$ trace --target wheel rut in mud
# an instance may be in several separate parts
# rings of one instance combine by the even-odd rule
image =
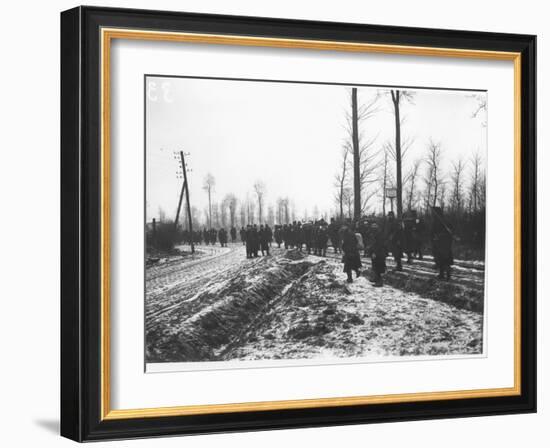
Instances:
[[[146,330],[146,362],[175,362],[210,361],[221,360],[236,346],[242,343],[251,330],[261,322],[264,317],[290,294],[293,288],[310,269],[323,261],[305,260],[303,254],[289,252],[281,257],[270,257],[262,258],[253,263],[244,264],[233,277],[224,282],[222,286],[214,290],[208,289],[200,292],[187,301],[176,306],[161,319],[157,319],[155,323]]]

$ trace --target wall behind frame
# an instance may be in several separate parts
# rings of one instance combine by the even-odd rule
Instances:
[[[1,94],[0,117],[2,125],[0,160],[1,221],[2,322],[0,330],[3,352],[0,379],[5,386],[0,414],[6,423],[0,436],[4,445],[71,446],[73,442],[58,437],[59,391],[59,47],[59,11],[76,6],[78,2],[60,0],[48,2],[11,2],[4,6],[5,23],[1,30],[3,61],[0,77]],[[542,348],[550,344],[549,332],[542,328],[541,322],[550,320],[550,315],[542,300],[546,294],[550,269],[542,259],[543,252],[550,253],[550,236],[542,231],[549,216],[550,204],[543,205],[546,192],[550,190],[550,176],[543,177],[543,167],[550,164],[550,157],[543,153],[545,133],[542,125],[538,128],[539,264],[539,414],[532,415],[429,421],[194,437],[185,439],[171,438],[116,443],[118,446],[167,447],[184,445],[189,447],[326,446],[359,446],[460,447],[494,445],[502,447],[543,446],[548,434],[550,392],[544,381],[548,365],[548,355],[543,359]],[[538,35],[538,123],[550,121],[548,90],[544,82],[550,57],[546,43],[550,30],[544,3],[533,0],[514,2],[465,0],[461,2],[415,1],[398,0],[372,3],[343,0],[332,2],[280,0],[276,2],[259,2],[252,0],[188,0],[184,2],[174,0],[90,1],[85,4],[137,8],[152,8],[198,12],[398,25],[526,33]],[[95,446],[116,446],[102,443]]]

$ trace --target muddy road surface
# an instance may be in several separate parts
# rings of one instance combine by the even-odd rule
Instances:
[[[168,258],[146,268],[146,301],[145,306],[146,362],[172,362],[285,359],[317,359],[396,356],[477,354],[482,352],[483,314],[483,265],[465,263],[454,268],[455,276],[449,283],[437,280],[429,259],[406,266],[404,272],[387,272],[385,286],[376,289],[369,281],[369,260],[364,258],[364,274],[351,284],[347,283],[338,254],[321,257],[273,247],[271,256],[247,259],[241,243],[224,248],[217,246],[199,246],[195,255]]]

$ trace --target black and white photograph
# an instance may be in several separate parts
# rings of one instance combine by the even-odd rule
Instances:
[[[253,80],[152,76],[145,76],[146,187],[145,196],[145,360],[148,371],[164,365],[229,368],[308,363],[361,362],[433,357],[479,356],[484,354],[485,239],[487,138],[487,95],[486,91]]]
[[[540,437],[540,330],[539,295],[542,242],[536,234],[544,214],[537,191],[544,181],[536,150],[541,134],[537,129],[540,23],[517,25],[522,9],[501,9],[491,25],[491,7],[464,5],[449,14],[403,2],[385,15],[338,3],[328,12],[298,4],[280,14],[262,7],[182,10],[79,6],[64,10],[57,20],[55,46],[61,69],[58,89],[33,89],[54,98],[31,103],[36,106],[59,104],[61,126],[55,126],[55,114],[42,114],[34,133],[17,132],[10,148],[28,147],[28,138],[47,133],[60,144],[61,159],[45,155],[46,144],[33,145],[38,170],[50,179],[60,174],[61,189],[43,195],[49,180],[30,182],[10,163],[10,172],[29,187],[29,198],[13,195],[30,218],[14,209],[11,228],[29,227],[24,240],[36,246],[33,229],[59,225],[60,276],[46,263],[39,282],[29,282],[31,251],[7,250],[7,261],[15,254],[25,275],[9,283],[20,290],[56,277],[61,308],[40,300],[10,300],[40,312],[25,327],[36,328],[26,337],[16,313],[9,313],[13,365],[32,371],[42,365],[36,389],[21,402],[40,418],[47,402],[38,398],[43,391],[57,400],[59,434],[74,441],[125,440],[209,434],[241,444],[248,431],[254,447],[274,438],[273,430],[310,443],[317,437],[329,446],[351,440],[388,441],[388,423],[395,423],[397,441],[431,446],[444,440],[461,447],[476,442],[513,446]],[[28,151],[10,151],[25,166],[32,166]],[[59,193],[57,222],[35,208],[54,210]],[[27,424],[14,418],[13,432],[29,433]],[[468,431],[455,431],[458,418],[472,422]],[[502,418],[517,422],[504,432]],[[60,373],[56,387],[42,387]],[[30,85],[45,81],[32,72]],[[22,55],[45,55],[29,48]],[[50,259],[55,251],[41,250]]]

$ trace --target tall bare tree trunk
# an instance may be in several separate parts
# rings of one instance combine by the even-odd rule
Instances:
[[[392,90],[391,95],[394,108],[395,124],[395,149],[396,171],[396,190],[397,195],[396,198],[397,218],[400,219],[402,215],[402,171],[401,148],[401,139],[400,116],[400,90]]]
[[[387,150],[385,150],[384,153],[384,162],[383,166],[384,166],[383,178],[382,199],[383,197],[382,206],[382,216],[385,217],[386,215],[386,200],[387,176],[388,154]]]
[[[211,192],[209,188],[208,193],[209,211],[209,227],[212,228],[212,213],[211,196]]]
[[[358,123],[357,88],[352,88],[352,137],[353,155],[354,177],[354,219],[359,220],[361,216],[361,193],[360,170],[359,136]]]

